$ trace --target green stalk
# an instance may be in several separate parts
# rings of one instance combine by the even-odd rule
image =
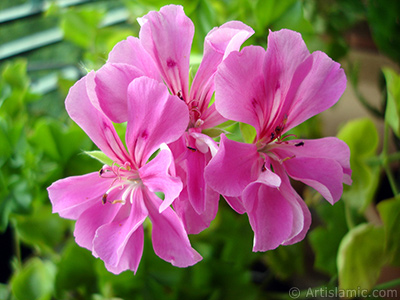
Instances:
[[[374,286],[373,290],[383,290],[398,286],[400,285],[400,278],[398,278],[393,280]]]
[[[17,267],[19,270],[22,266],[21,248],[20,247],[20,240],[16,229],[14,227],[13,232],[14,246],[14,250],[17,263]]]
[[[384,136],[383,147],[381,155],[383,168],[385,171],[391,187],[393,193],[395,197],[399,197],[399,191],[393,174],[391,169],[390,168],[390,162],[388,153],[389,141],[389,135],[390,131],[389,124],[385,121]]]

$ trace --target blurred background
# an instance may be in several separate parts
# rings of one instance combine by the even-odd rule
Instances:
[[[400,200],[398,196],[399,179],[400,93],[400,1],[382,0],[194,0],[181,1],[136,0],[0,0],[0,300],[94,299],[290,299],[289,288],[297,287],[302,291],[299,298],[310,298],[310,291],[321,289],[365,290],[376,298],[395,299],[394,295],[383,291],[395,291],[400,298]],[[349,79],[343,98],[334,107],[294,129],[293,133],[300,138],[318,138],[324,136],[337,136],[350,145],[353,185],[345,188],[342,200],[331,207],[318,193],[298,183],[294,183],[313,214],[313,222],[307,237],[300,243],[264,253],[251,253],[253,235],[246,215],[237,215],[222,199],[217,217],[208,229],[196,236],[190,236],[193,246],[204,257],[203,261],[187,269],[175,268],[155,255],[147,232],[143,257],[136,275],[129,271],[116,275],[107,272],[102,261],[94,258],[90,252],[77,246],[72,234],[75,223],[52,214],[46,188],[57,179],[99,170],[101,164],[82,153],[96,148],[83,131],[70,120],[64,108],[64,101],[70,87],[89,70],[101,68],[114,44],[129,36],[138,36],[139,28],[136,18],[170,3],[183,5],[186,14],[192,19],[196,30],[192,48],[191,61],[195,72],[202,55],[204,38],[211,29],[231,20],[240,20],[253,28],[256,32],[244,45],[255,44],[265,47],[269,30],[288,28],[301,33],[310,51],[322,50],[343,66]],[[240,138],[242,127],[238,124],[231,128]]]

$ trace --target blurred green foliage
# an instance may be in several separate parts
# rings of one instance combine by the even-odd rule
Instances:
[[[399,74],[389,68],[384,70],[387,94],[384,100],[387,105],[380,113],[386,126],[384,138],[380,139],[374,124],[370,119],[354,120],[345,125],[337,135],[350,146],[353,185],[345,188],[343,199],[332,207],[313,190],[297,186],[313,214],[313,226],[305,240],[293,246],[287,246],[265,253],[251,253],[253,235],[246,216],[236,214],[221,200],[219,212],[211,227],[199,235],[190,237],[193,245],[204,257],[203,261],[187,269],[176,268],[158,258],[153,252],[148,231],[143,257],[137,274],[125,272],[117,276],[106,271],[103,262],[93,257],[90,252],[77,246],[73,238],[73,223],[52,213],[46,189],[55,180],[100,169],[101,163],[85,154],[84,150],[98,160],[102,160],[93,144],[82,130],[67,117],[63,103],[69,88],[77,79],[64,76],[60,69],[66,66],[74,66],[82,76],[87,70],[99,68],[105,61],[108,53],[116,43],[130,35],[137,36],[139,29],[136,18],[171,2],[154,0],[122,1],[94,1],[68,8],[60,8],[55,3],[44,13],[0,25],[0,45],[55,26],[62,29],[65,40],[0,63],[0,231],[4,237],[3,248],[12,248],[12,257],[3,256],[5,278],[0,286],[0,299],[64,299],[214,299],[287,299],[289,287],[336,286],[346,289],[374,289],[383,265],[400,266],[400,239],[398,179],[394,167],[400,156],[399,152],[389,152],[387,146],[392,132],[399,138]],[[288,28],[301,32],[310,50],[323,50],[334,59],[346,59],[348,49],[347,32],[366,23],[379,50],[399,63],[399,1],[293,0],[283,1],[267,0],[181,0],[172,3],[184,5],[186,14],[193,20],[196,30],[192,51],[193,65],[201,56],[204,38],[210,29],[230,20],[240,20],[254,28],[255,34],[246,44],[266,45],[268,30]],[[248,125],[230,123],[209,133],[216,136],[223,130],[231,131],[233,139],[252,142],[255,130]],[[319,138],[322,132],[319,118],[315,117],[293,130],[299,138]],[[56,89],[46,93],[34,92],[33,86],[47,75],[55,73],[58,79]],[[103,27],[103,19],[116,8],[125,8],[128,14],[125,22]],[[382,173],[388,178],[392,193],[387,199],[378,198],[382,187]],[[380,223],[375,225],[365,214],[370,209],[377,211]],[[0,2],[1,9],[28,2],[12,0]],[[399,283],[395,280],[389,287]]]

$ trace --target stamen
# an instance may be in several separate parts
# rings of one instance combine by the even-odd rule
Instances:
[[[114,186],[113,187],[114,182],[118,179],[116,178],[111,185],[111,187],[107,190],[106,194],[108,194],[112,191],[118,188],[120,188],[121,191],[124,188],[125,182],[121,182],[118,184]]]
[[[117,204],[118,203],[125,204],[125,201],[123,200],[115,200],[110,203],[112,204]]]
[[[281,160],[281,164],[282,163],[290,159],[292,159],[296,157],[296,155],[292,155],[292,156],[284,158],[285,159]]]
[[[102,199],[103,206],[105,203],[106,205],[107,199],[108,194],[107,193],[103,194]]]
[[[204,125],[204,121],[201,119],[200,118],[201,114],[199,117],[199,119],[197,119],[195,123],[195,127],[200,127],[203,123]]]
[[[265,172],[267,170],[265,166],[265,163],[262,165],[261,172]]]
[[[179,90],[176,95],[177,96],[182,100],[184,101],[183,95],[181,90]]]

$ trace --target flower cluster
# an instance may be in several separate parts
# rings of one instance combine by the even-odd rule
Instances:
[[[349,150],[346,144],[335,138],[327,138],[316,140],[288,140],[286,132],[300,123],[332,106],[340,97],[346,86],[345,74],[338,64],[321,52],[309,53],[299,33],[288,30],[268,33],[268,50],[255,46],[241,47],[244,41],[253,34],[253,30],[241,22],[232,21],[210,31],[205,39],[203,59],[189,88],[189,60],[194,27],[181,6],[169,5],[156,12],[151,12],[138,20],[141,26],[139,38],[129,37],[115,46],[103,67],[86,75],[71,88],[66,100],[66,108],[69,115],[87,134],[98,147],[113,163],[102,167],[100,171],[59,180],[47,188],[54,212],[65,218],[76,220],[74,235],[77,243],[104,261],[107,269],[116,274],[129,269],[136,272],[142,255],[144,234],[143,223],[149,216],[154,251],[161,258],[177,267],[186,267],[196,263],[202,258],[191,246],[188,234],[197,234],[208,227],[217,214],[220,194],[237,213],[247,213],[254,233],[254,251],[264,251],[303,240],[311,221],[310,213],[304,202],[291,185],[290,177],[314,188],[332,204],[341,198],[343,183],[351,184],[349,158]],[[232,141],[222,134],[218,142],[203,132],[228,120],[246,123],[256,128],[256,137],[251,144]],[[125,143],[119,138],[113,123],[126,123]],[[215,91],[215,102],[210,101]]]

